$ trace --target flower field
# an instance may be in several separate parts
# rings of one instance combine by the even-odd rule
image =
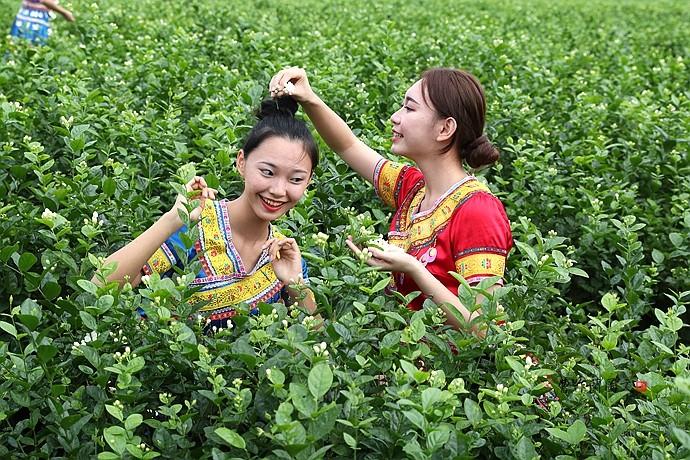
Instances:
[[[251,458],[296,459],[343,458],[658,459],[690,457],[690,355],[687,305],[690,301],[690,27],[690,8],[684,0],[605,0],[353,1],[119,0],[100,2],[70,1],[77,22],[54,21],[49,45],[41,48],[0,38],[0,417],[0,458]],[[505,285],[481,304],[486,338],[449,329],[433,304],[416,313],[404,308],[405,300],[383,293],[389,278],[356,259],[344,245],[346,235],[385,234],[391,213],[378,202],[372,189],[321,143],[322,161],[305,198],[277,226],[297,239],[309,264],[310,280],[324,324],[289,305],[261,305],[261,316],[238,315],[229,327],[207,337],[190,299],[195,262],[172,280],[152,276],[142,288],[98,286],[89,281],[106,256],[139,234],[171,206],[181,183],[196,171],[225,197],[237,196],[243,186],[233,162],[273,73],[289,64],[307,68],[313,88],[371,145],[383,153],[390,149],[390,115],[400,106],[405,89],[429,66],[454,66],[471,71],[486,86],[488,135],[502,153],[498,164],[478,173],[500,197],[512,222],[515,247],[509,258]],[[20,1],[0,0],[0,30],[9,30]],[[466,306],[486,286],[462,286],[459,295]],[[149,314],[145,322],[134,311],[140,306]]]

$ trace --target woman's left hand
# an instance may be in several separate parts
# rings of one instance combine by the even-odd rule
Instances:
[[[301,252],[294,238],[271,238],[265,242],[261,249],[268,249],[269,254],[273,268],[277,278],[284,284],[292,284],[302,277],[302,271]]]
[[[409,273],[423,266],[420,261],[413,256],[405,252],[402,248],[386,243],[382,244],[381,248],[369,247],[361,249],[348,237],[346,243],[353,252],[360,258],[365,250],[367,254],[365,260],[368,265],[381,268],[386,271],[390,271],[404,273]]]

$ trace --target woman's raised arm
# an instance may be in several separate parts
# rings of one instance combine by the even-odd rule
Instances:
[[[298,101],[320,135],[329,147],[337,153],[352,169],[369,182],[373,182],[374,170],[376,165],[382,157],[356,137],[344,120],[316,95],[310,86],[305,70],[297,67],[291,67],[278,72],[271,80],[269,88],[272,97],[277,97],[289,95]]]

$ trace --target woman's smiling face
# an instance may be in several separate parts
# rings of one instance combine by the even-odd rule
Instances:
[[[283,215],[301,199],[309,183],[313,166],[310,157],[306,154],[303,142],[277,136],[273,136],[266,139],[247,155],[241,150],[238,156],[237,167],[245,182],[243,195],[258,219],[266,221],[273,221]]]
[[[392,152],[413,159],[417,156],[430,150],[436,143],[438,116],[434,108],[429,105],[423,93],[422,80],[419,80],[408,89],[405,95],[402,107],[391,116],[392,128]]]

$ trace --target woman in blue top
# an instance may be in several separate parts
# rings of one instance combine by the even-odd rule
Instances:
[[[202,268],[192,284],[199,287],[191,302],[203,302],[200,312],[207,315],[209,327],[224,327],[229,319],[236,314],[236,304],[245,303],[252,309],[260,302],[272,303],[282,299],[297,303],[313,314],[316,308],[313,296],[304,283],[308,280],[306,266],[301,257],[300,249],[294,239],[285,237],[270,224],[289,210],[302,198],[318,161],[318,150],[315,142],[304,122],[295,118],[297,103],[291,98],[282,98],[276,101],[264,101],[258,114],[259,121],[250,132],[237,158],[237,168],[244,181],[244,192],[233,200],[215,200],[217,191],[209,188],[203,178],[196,177],[186,185],[188,192],[200,192],[200,205],[189,214],[193,222],[199,220],[199,238],[191,249],[185,250],[179,235],[185,230],[178,213],[187,200],[180,196],[173,207],[137,238],[107,258],[106,263],[118,261],[117,269],[108,279],[123,283],[128,279],[134,287],[139,284],[143,276],[156,272],[169,277],[176,267],[198,255]]]
[[[62,15],[68,22],[74,22],[74,16],[70,11],[60,6],[57,0],[23,0],[19,11],[16,16],[10,32],[11,36],[28,40],[35,44],[45,44],[51,32],[50,23],[50,10]]]

